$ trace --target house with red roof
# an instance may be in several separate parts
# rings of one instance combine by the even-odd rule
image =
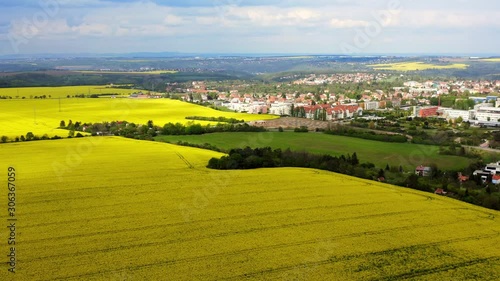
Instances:
[[[352,118],[356,116],[361,116],[363,111],[361,107],[356,104],[357,105],[338,105],[327,109],[327,120],[337,120],[349,118]]]
[[[469,179],[469,177],[467,176],[462,175],[462,174],[460,171],[458,174],[458,178],[459,182],[463,183],[464,182],[468,181]]]
[[[492,183],[496,185],[499,184],[500,184],[500,175],[493,175],[492,178]]]
[[[420,165],[421,166],[416,167],[415,172],[415,174],[419,176],[426,177],[431,176],[432,170],[432,168]]]
[[[441,195],[445,195],[448,193],[445,191],[443,190],[445,189],[439,188],[437,189],[436,189],[434,193],[437,194]]]

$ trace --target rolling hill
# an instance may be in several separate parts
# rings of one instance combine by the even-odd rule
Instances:
[[[500,273],[500,233],[499,212],[485,209],[435,195],[322,171],[296,168],[264,169],[241,171],[216,171],[205,168],[208,159],[222,155],[214,152],[160,143],[110,137],[102,137],[2,144],[0,151],[5,182],[9,165],[16,169],[16,280],[341,280],[392,280],[399,279],[422,280],[494,280]],[[5,258],[9,250],[7,243],[8,229],[3,226],[0,233],[5,240],[0,252]],[[0,280],[10,280],[9,263],[3,262],[0,267]],[[0,195],[1,204],[7,206],[7,191]],[[5,223],[8,217],[4,210],[0,218]]]

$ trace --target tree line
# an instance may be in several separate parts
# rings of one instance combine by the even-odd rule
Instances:
[[[207,121],[216,122],[230,123],[233,124],[239,123],[243,123],[246,121],[242,120],[239,120],[234,118],[218,117],[212,117],[194,116],[188,116],[184,119],[191,120]]]
[[[251,169],[260,168],[283,167],[295,167],[312,168],[347,174],[354,174],[354,168],[359,165],[359,161],[355,152],[351,155],[337,157],[325,154],[321,155],[312,154],[307,152],[296,152],[289,149],[284,150],[278,149],[273,149],[269,147],[259,148],[254,149],[248,147],[244,148],[231,149],[228,155],[220,158],[213,158],[209,160],[208,168],[224,170],[237,169]]]
[[[473,177],[468,181],[458,186],[457,179],[458,172],[441,170],[434,164],[429,165],[432,171],[428,177],[417,176],[412,170],[409,174],[405,174],[402,167],[391,167],[387,164],[385,169],[380,169],[371,163],[360,163],[357,154],[336,156],[312,154],[307,152],[299,152],[288,149],[284,150],[267,147],[254,149],[248,147],[244,148],[231,149],[226,156],[219,158],[211,158],[206,166],[212,169],[227,170],[284,167],[295,167],[319,169],[371,180],[381,181],[407,188],[428,192],[433,192],[437,187],[449,192],[447,196],[470,203],[492,209],[500,210],[500,194],[497,186],[482,182],[480,177]],[[479,162],[473,164],[467,169],[469,173],[483,165]],[[208,144],[198,146],[211,149]],[[179,143],[180,145],[195,146],[187,143]]]
[[[211,133],[226,132],[264,132],[267,130],[263,127],[251,126],[245,123],[241,124],[223,123],[218,123],[215,125],[203,125],[192,122],[185,124],[168,122],[162,127],[155,125],[153,121],[149,120],[146,125],[139,125],[131,122],[121,121],[90,123],[74,122],[70,119],[67,125],[63,119],[59,128],[74,131],[86,132],[94,136],[109,136],[111,135],[144,140],[150,140],[159,135],[199,135]]]

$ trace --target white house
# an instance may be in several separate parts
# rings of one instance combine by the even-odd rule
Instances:
[[[364,104],[365,110],[375,110],[379,108],[379,102],[377,101],[369,101],[371,102],[367,102]]]
[[[269,114],[276,115],[281,115],[279,116],[286,115],[291,115],[291,110],[292,104],[290,103],[274,103],[273,105],[272,103],[269,109]]]

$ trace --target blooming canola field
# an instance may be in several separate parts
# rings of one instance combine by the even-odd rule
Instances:
[[[15,280],[317,280],[494,280],[500,273],[500,213],[435,195],[318,170],[290,168],[225,171],[210,170],[205,167],[210,157],[221,157],[220,153],[156,142],[147,142],[115,137],[84,138],[2,144],[0,149],[1,169],[6,173],[9,166],[16,168],[16,206],[17,210],[16,265]],[[6,261],[8,247],[6,238],[0,245],[0,252],[4,262],[0,263],[0,280],[10,280],[9,265]],[[1,192],[0,204],[6,207],[8,194]],[[7,222],[7,211],[2,211],[0,217],[1,222]],[[1,227],[0,237],[8,237],[7,228]]]
[[[67,98],[67,96],[84,95],[89,95],[93,94],[102,95],[106,94],[123,95],[128,95],[132,93],[140,91],[136,89],[124,89],[103,85],[99,86],[97,85],[89,86],[72,86],[50,87],[32,87],[10,88],[0,88],[0,96],[9,96],[13,98],[23,98],[28,99],[36,97],[40,97],[45,95],[45,98]]]
[[[251,121],[277,118],[277,116],[265,115],[245,114],[219,111],[205,107],[170,99],[154,99],[138,100],[126,98],[101,98],[97,99],[89,98],[64,98],[60,99],[24,99],[0,100],[0,136],[4,135],[13,138],[31,132],[39,136],[47,134],[51,137],[57,135],[64,137],[68,136],[68,131],[58,129],[61,120],[77,122],[97,122],[126,121],[145,125],[149,120],[153,120],[156,125],[162,126],[166,123],[171,122],[185,123],[189,121],[184,118],[190,116],[218,117],[235,118],[240,120]],[[196,121],[196,123],[206,124],[210,122]]]
[[[427,63],[421,62],[404,62],[400,63],[380,64],[372,65],[368,65],[375,70],[381,70],[404,71],[413,71],[435,69],[465,69],[469,67],[469,65],[460,63],[441,65]]]

